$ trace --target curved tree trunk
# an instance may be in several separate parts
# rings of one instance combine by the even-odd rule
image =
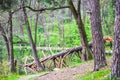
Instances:
[[[105,49],[103,37],[102,30],[101,22],[100,11],[100,5],[99,0],[90,0],[89,4],[90,6],[90,11],[91,9],[90,14],[90,20],[91,24],[92,34],[93,44],[94,42],[93,46],[94,60],[94,71],[96,71],[103,67],[107,65],[105,55]]]
[[[83,47],[82,54],[83,52],[82,56],[82,60],[85,61],[85,60],[92,59],[92,52],[90,48],[88,47],[88,43],[86,34],[83,22],[82,22],[80,8],[81,0],[78,0],[78,10],[76,10],[74,5],[72,1],[73,0],[68,0],[68,1],[70,8],[70,9],[73,14],[75,19],[78,26],[78,28],[81,39],[80,39]]]
[[[114,48],[113,53],[114,51],[113,55],[113,59],[112,68],[111,79],[114,80],[120,80],[120,0],[114,0],[116,1],[115,8],[116,8],[115,15],[115,21],[114,34]]]

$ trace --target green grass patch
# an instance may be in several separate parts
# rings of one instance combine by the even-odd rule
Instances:
[[[102,69],[102,70],[94,72],[90,72],[82,76],[81,75],[77,75],[75,78],[75,80],[109,80],[109,76],[111,71],[110,69]]]
[[[10,74],[4,78],[0,79],[1,80],[18,80],[20,77],[20,75],[14,74]]]
[[[36,77],[42,75],[49,73],[50,72],[45,71],[43,72],[29,75],[22,75],[14,74],[10,74],[7,76],[1,79],[0,80],[22,80],[24,78],[25,79],[32,80]]]

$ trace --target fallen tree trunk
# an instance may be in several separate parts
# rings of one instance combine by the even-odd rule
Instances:
[[[60,58],[61,57],[62,58],[67,55],[72,54],[75,52],[77,52],[77,53],[82,51],[82,46],[78,46],[76,47],[62,51],[58,53],[47,57],[40,60],[41,63],[44,63],[49,60],[53,60],[53,61],[57,59],[55,58]],[[34,60],[33,62],[25,65],[25,67],[31,67],[32,69],[33,64],[35,67],[36,64]],[[89,45],[90,48],[92,48],[92,42],[90,42]]]
[[[49,59],[49,60],[54,59],[60,57],[64,57],[67,53],[68,55],[73,53],[76,52],[82,51],[82,46],[77,46],[79,47],[76,47],[69,49],[63,51],[53,55],[45,58],[39,61],[44,62]],[[92,47],[92,43],[89,43],[89,47],[91,48]]]

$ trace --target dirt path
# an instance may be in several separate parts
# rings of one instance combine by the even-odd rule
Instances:
[[[37,78],[33,80],[76,80],[74,79],[76,75],[83,75],[89,72],[93,71],[93,63],[94,62],[90,61],[83,64],[80,64],[79,66],[72,68],[67,68],[64,70],[51,72],[51,73],[41,76],[40,76]],[[110,69],[111,59],[110,57],[107,61],[109,65],[106,67],[109,67]]]
[[[82,64],[80,66],[72,68],[68,68],[63,71],[59,71],[58,73],[58,71],[52,72],[49,74],[42,76],[39,77],[34,80],[74,80],[74,75],[81,74],[81,75],[91,71],[93,70],[93,63],[91,62],[90,61],[88,65],[88,63]]]

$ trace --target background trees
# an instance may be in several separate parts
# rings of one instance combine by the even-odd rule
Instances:
[[[6,49],[8,54],[8,59],[10,63],[10,71],[14,73],[15,71],[16,73],[16,67],[15,69],[16,65],[16,60],[15,62],[14,57],[13,44],[13,29],[12,18],[12,14],[11,9],[12,9],[14,5],[12,4],[16,3],[17,5],[17,1],[15,0],[16,1],[8,0],[1,0],[0,3],[1,6],[0,7],[3,11],[7,11],[8,13],[9,18],[8,16],[9,20],[8,18],[8,25],[7,30],[8,28],[7,33],[8,34],[7,36],[2,25],[0,23],[0,26],[2,30],[0,31],[2,31],[2,35],[6,44],[4,45],[6,45]]]
[[[54,63],[58,64],[63,62],[65,63],[64,59],[66,58],[66,65],[70,63],[71,60],[72,64],[78,63],[82,60],[86,60],[92,58],[92,47],[93,49],[94,56],[95,62],[95,66],[94,70],[98,70],[105,65],[106,65],[105,52],[105,48],[103,40],[103,35],[108,36],[107,35],[112,37],[113,33],[114,15],[114,4],[112,4],[112,0],[89,0],[91,5],[89,10],[88,4],[88,0],[35,0],[24,0],[25,2],[22,6],[21,0],[0,0],[0,7],[2,10],[0,16],[0,31],[3,38],[0,40],[4,40],[4,45],[0,43],[1,47],[5,45],[6,49],[2,48],[1,50],[3,62],[7,59],[6,53],[8,56],[8,61],[10,61],[11,67],[11,72],[15,72],[15,59],[17,59],[17,66],[21,67],[21,72],[24,71],[24,65],[36,61],[37,65],[39,68],[40,72],[44,66],[45,65],[50,66],[48,65],[52,65],[51,69],[50,70],[54,68],[53,63]],[[45,63],[40,64],[40,62],[38,56],[42,60],[52,55],[61,51],[75,46],[79,46],[80,45],[84,46],[78,51],[74,52],[67,57],[63,56],[62,56],[58,58],[54,57],[53,61],[49,62]],[[93,39],[93,45],[89,44],[88,42],[92,41],[92,37]],[[58,62],[53,62],[55,58]],[[107,47],[106,50],[112,50]],[[99,17],[101,12],[101,18]],[[89,19],[89,13],[90,15],[90,21]],[[90,27],[90,23],[91,21],[91,29]],[[69,54],[69,51],[65,53]],[[13,4],[17,4],[18,5],[13,5]],[[91,31],[92,29],[92,33],[91,35]],[[77,48],[75,47],[76,48],[71,48],[73,49]],[[34,58],[31,57],[34,56]],[[100,7],[101,4],[101,9]],[[23,66],[18,66],[21,65]],[[103,30],[103,34],[102,33]]]

